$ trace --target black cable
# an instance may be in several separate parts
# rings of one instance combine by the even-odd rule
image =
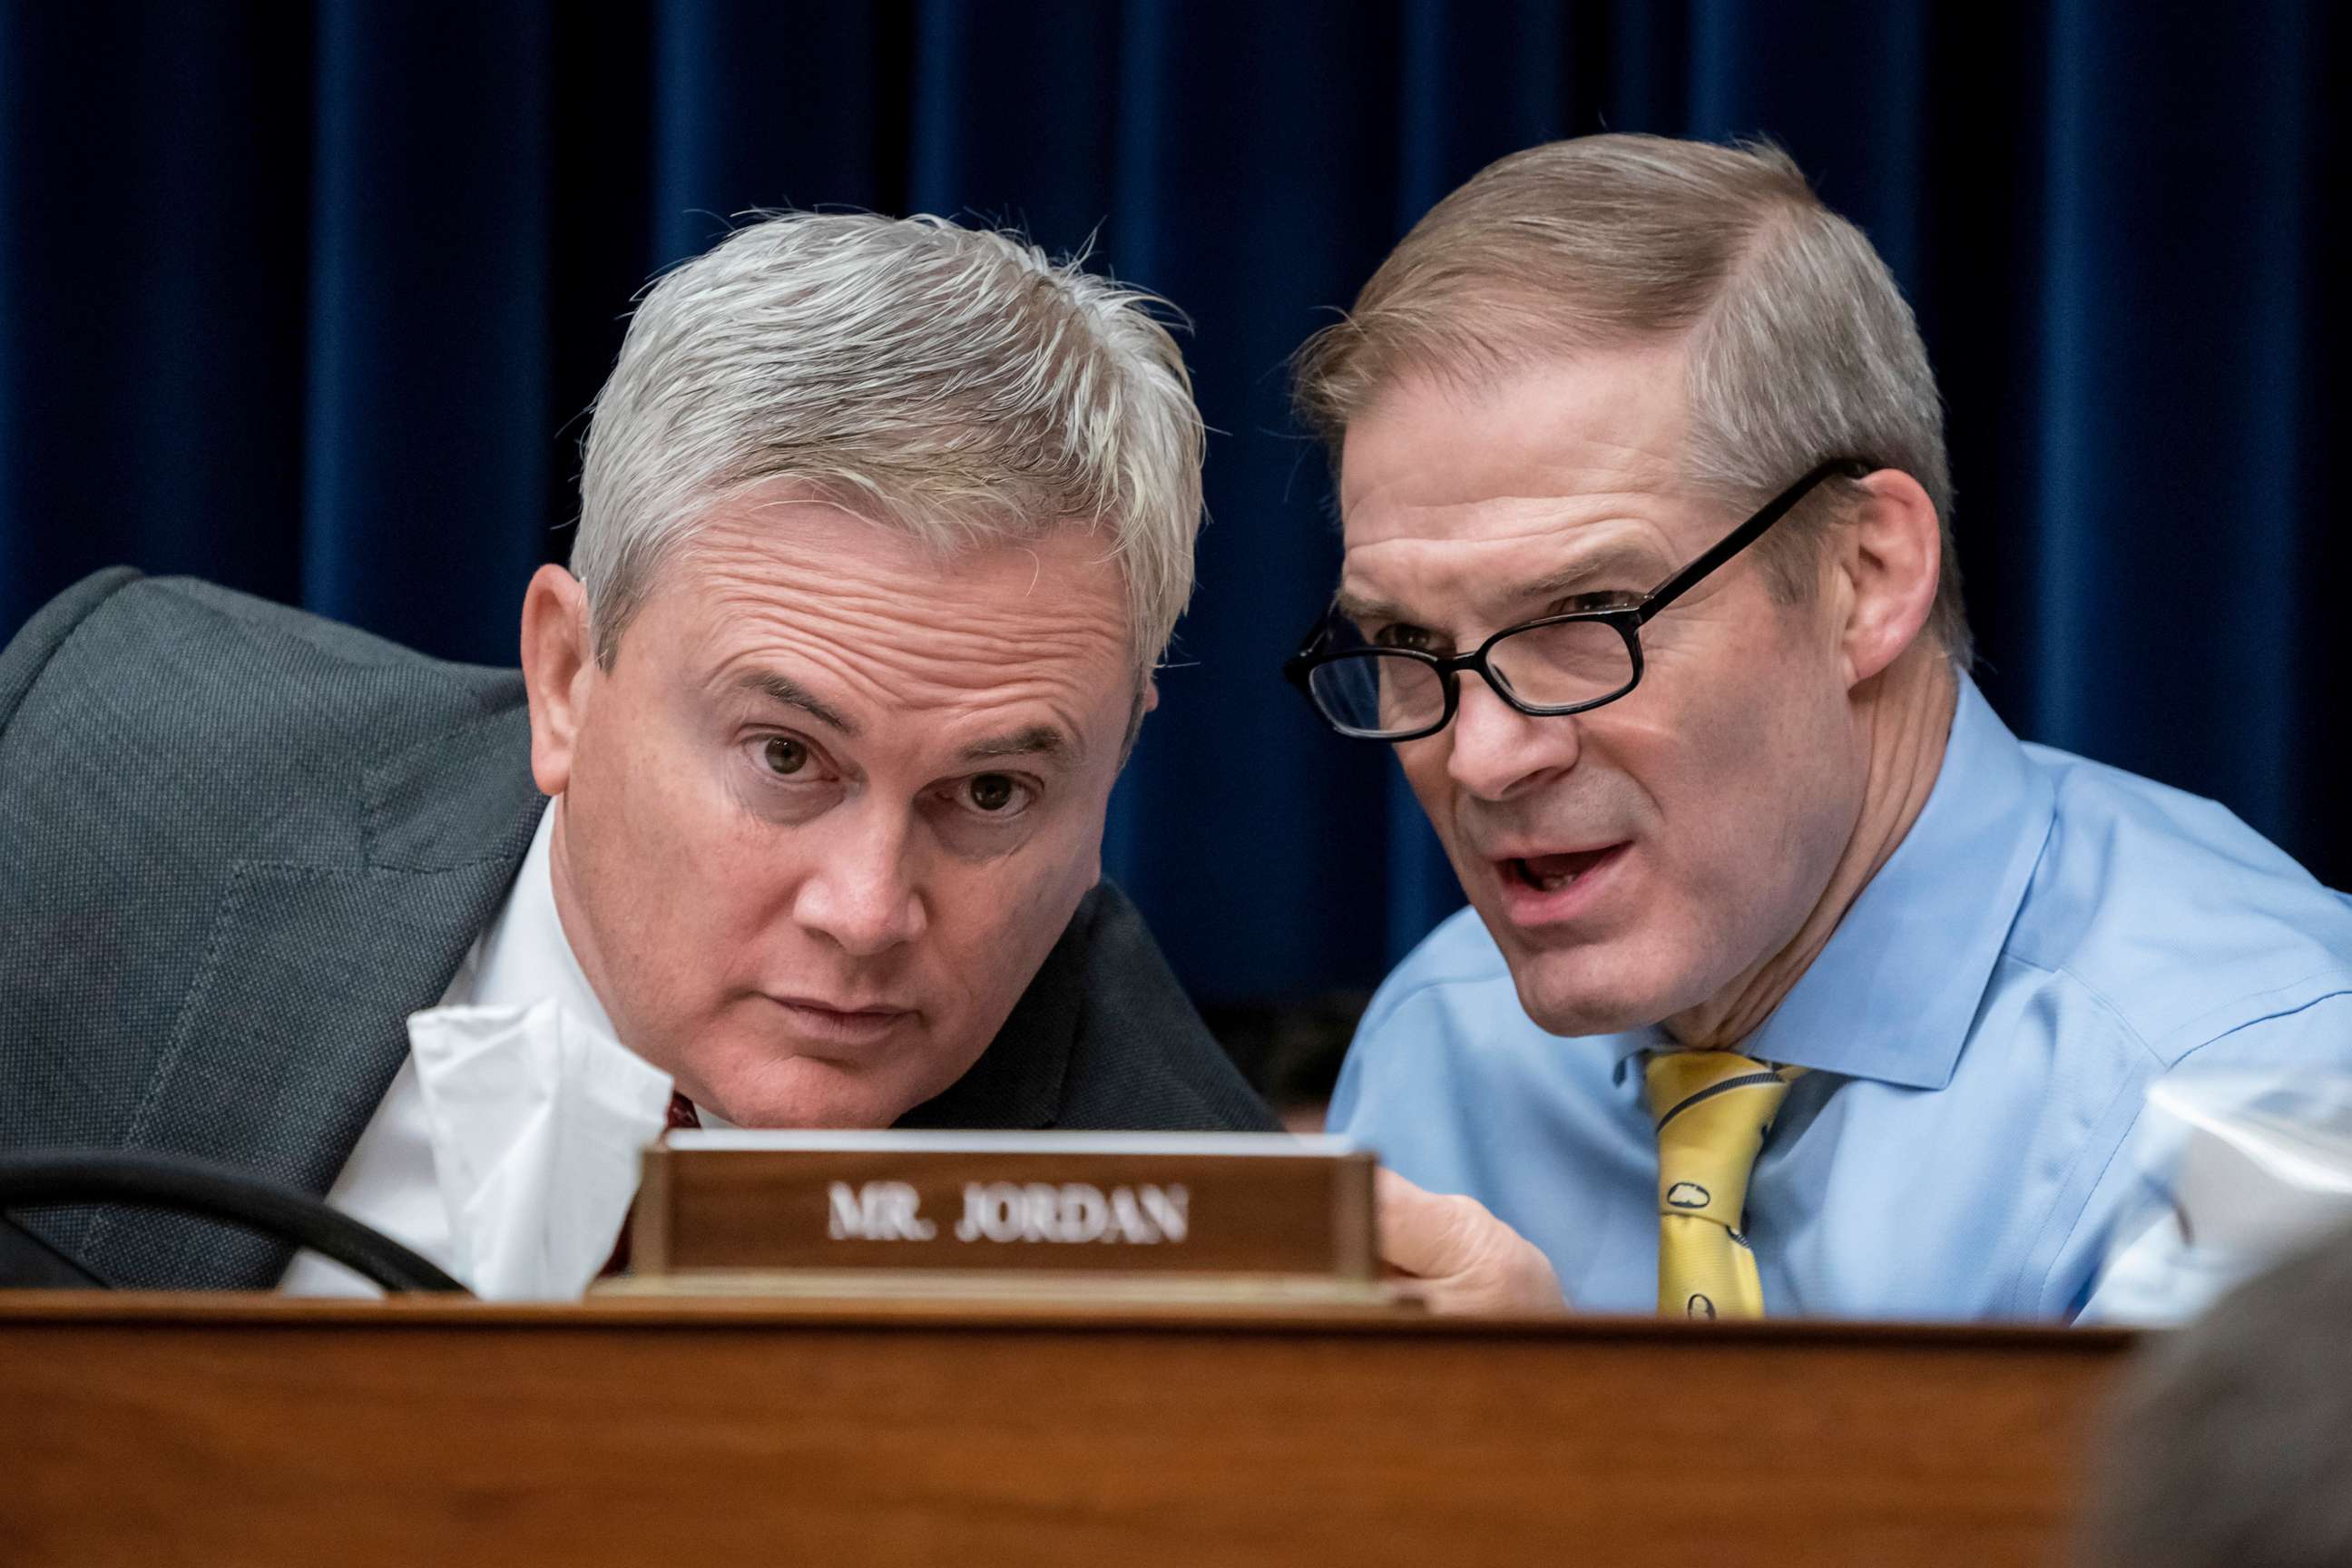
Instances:
[[[467,1292],[464,1286],[421,1255],[316,1198],[228,1165],[175,1154],[77,1149],[0,1152],[0,1210],[55,1205],[120,1204],[168,1210],[218,1220],[298,1244],[354,1270],[388,1291]]]

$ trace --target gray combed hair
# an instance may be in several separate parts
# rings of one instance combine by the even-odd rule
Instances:
[[[1822,205],[1793,160],[1771,144],[1727,146],[1634,134],[1605,134],[1540,145],[1493,163],[1429,211],[1375,272],[1347,316],[1312,337],[1295,362],[1299,412],[1339,460],[1346,427],[1401,378],[1424,373],[1470,386],[1546,358],[1678,339],[1687,343],[1689,437],[1683,458],[1684,481],[1732,505],[1755,505],[1828,458],[1860,457],[1911,474],[1934,502],[1942,530],[1941,579],[1927,629],[1959,668],[1973,659],[1951,532],[1952,494],[1939,395],[1914,317],[1886,266],[1859,229]],[[1836,481],[1762,542],[1769,576],[1784,598],[1801,597],[1812,563],[1810,533],[1849,489]]]
[[[1138,670],[1155,665],[1191,593],[1202,502],[1202,427],[1179,349],[1154,312],[1165,302],[1049,257],[1018,235],[968,228],[937,217],[793,212],[763,216],[663,277],[643,296],[595,405],[584,445],[581,519],[571,565],[587,591],[596,659],[608,668],[658,569],[719,503],[753,486],[779,480],[867,521],[901,530],[942,552],[1032,541],[1066,528],[1099,532],[1125,578]]]

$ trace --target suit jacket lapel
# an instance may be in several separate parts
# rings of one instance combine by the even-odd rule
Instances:
[[[500,906],[545,805],[528,774],[528,715],[510,706],[388,760],[364,776],[364,863],[331,865],[247,860],[235,868],[194,981],[121,1142],[127,1149],[163,1149],[230,1163],[319,1195],[328,1192],[406,1054],[405,1015],[437,1001],[474,939]],[[284,1268],[287,1247],[198,1220],[148,1211],[107,1209],[94,1220],[79,1250],[83,1264],[119,1284],[169,1283],[215,1289],[267,1287]]]

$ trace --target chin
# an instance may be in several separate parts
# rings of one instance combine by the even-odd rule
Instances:
[[[1519,1001],[1529,1017],[1549,1034],[1569,1038],[1612,1035],[1639,1029],[1659,1021],[1659,1016],[1640,1005],[1619,998],[1582,995],[1564,997],[1531,994],[1522,988]]]
[[[710,1108],[728,1121],[744,1128],[866,1130],[887,1128],[917,1105],[943,1090],[957,1074],[941,1080],[930,1062],[904,1059],[856,1061],[751,1048],[701,1065]]]
[[[747,1129],[801,1130],[870,1130],[888,1127],[904,1110],[862,1085],[818,1082],[816,1074],[798,1073],[790,1076],[802,1081],[788,1084],[766,1082],[742,1089],[725,1088],[716,1092],[710,1109],[730,1122]]]
[[[1622,1033],[1656,1025],[1688,1005],[1679,999],[1679,988],[1634,960],[1603,947],[1515,952],[1506,950],[1520,1005],[1530,1018],[1549,1033],[1571,1037]]]

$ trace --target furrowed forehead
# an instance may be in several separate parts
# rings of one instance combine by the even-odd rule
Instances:
[[[646,609],[643,635],[663,634],[670,668],[730,723],[773,724],[825,739],[877,765],[886,754],[934,768],[1019,756],[1044,766],[1068,766],[1113,743],[1094,731],[1123,726],[1134,681],[1127,636],[1126,596],[1114,564],[1101,561],[1092,541],[1062,536],[940,558],[921,543],[823,509],[810,509],[799,526],[775,536],[740,528],[711,533]]]
[[[1537,616],[1562,598],[1594,592],[1645,593],[1670,574],[1675,565],[1657,531],[1629,521],[1614,521],[1581,528],[1492,538],[1454,539],[1391,539],[1349,550],[1334,607],[1358,624],[1444,621],[1466,607]]]

